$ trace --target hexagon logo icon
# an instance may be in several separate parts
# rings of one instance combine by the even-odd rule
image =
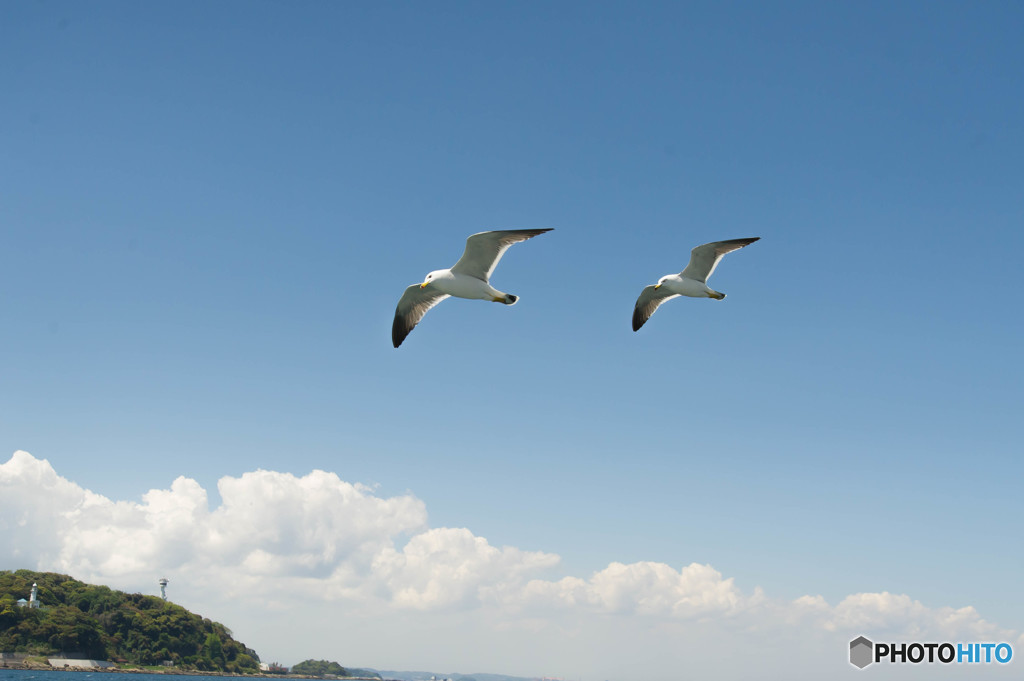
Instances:
[[[862,669],[873,662],[873,642],[862,635],[850,642],[850,663],[860,669]]]

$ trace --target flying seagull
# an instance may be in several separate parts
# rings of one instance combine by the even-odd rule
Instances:
[[[632,329],[638,331],[664,302],[681,295],[691,297],[707,297],[719,300],[726,298],[725,294],[710,289],[706,283],[724,255],[756,241],[761,237],[754,237],[712,242],[692,248],[690,261],[684,270],[679,274],[666,275],[659,280],[658,284],[645,287],[638,298],[632,315]]]
[[[467,238],[465,251],[457,263],[449,269],[431,271],[422,283],[411,285],[406,289],[397,305],[392,330],[393,346],[397,348],[431,308],[450,296],[469,299],[480,299],[512,305],[517,302],[518,296],[497,291],[489,283],[489,278],[506,250],[512,245],[552,230],[547,229],[491,231],[474,234]]]

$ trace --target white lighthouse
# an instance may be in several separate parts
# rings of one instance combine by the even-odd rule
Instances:
[[[161,578],[158,583],[159,583],[161,596],[165,601],[167,597],[166,594],[166,588],[169,580],[165,578]]]
[[[36,608],[40,607],[40,603],[38,599],[38,593],[37,584],[33,583],[30,594],[30,599],[28,605],[29,608]]]

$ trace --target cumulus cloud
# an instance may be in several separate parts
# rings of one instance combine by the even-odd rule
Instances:
[[[664,563],[642,562],[627,565],[616,562],[585,580],[577,577],[567,577],[557,581],[532,580],[517,594],[505,594],[505,601],[508,605],[534,609],[555,608],[577,608],[592,612],[669,617],[689,619],[711,614],[730,615],[749,607],[761,599],[760,591],[745,597],[730,579],[726,579],[711,566],[694,563],[677,570]]]
[[[5,563],[28,563],[81,577],[132,582],[139,577],[151,582],[153,573],[180,573],[223,590],[230,595],[249,593],[263,599],[285,587],[293,593],[311,590],[337,598],[356,595],[359,586],[370,579],[374,560],[385,550],[392,549],[396,538],[426,529],[426,512],[423,502],[410,495],[385,499],[375,496],[369,488],[344,482],[332,473],[314,471],[302,477],[262,470],[218,481],[222,504],[211,511],[206,491],[194,480],[179,476],[168,490],[150,490],[139,502],[113,501],[59,477],[48,462],[19,451],[0,470],[0,518],[1,527],[14,538],[1,549]]]
[[[789,602],[766,597],[759,588],[746,592],[711,566],[697,563],[677,568],[659,562],[613,563],[587,576],[555,576],[561,559],[554,554],[495,546],[464,528],[429,528],[425,504],[410,494],[382,499],[366,486],[345,482],[331,472],[313,471],[303,476],[261,470],[219,480],[220,505],[211,509],[207,492],[194,480],[179,476],[168,489],[147,491],[139,501],[114,501],[61,478],[48,462],[21,451],[0,467],[0,559],[4,564],[57,571],[120,588],[152,583],[155,575],[175,575],[214,598],[271,610],[294,607],[294,597],[381,612],[444,613],[487,611],[506,623],[573,622],[596,616],[667,623],[706,622],[733,623],[746,630],[778,628],[842,635],[867,632],[896,632],[939,639],[1024,640],[1018,633],[989,624],[972,608],[928,607],[904,594],[854,593],[833,606],[820,596],[807,595]]]
[[[558,563],[558,556],[539,552],[527,552],[511,547],[497,548],[489,544],[486,539],[474,535],[467,529],[439,528],[426,531],[413,537],[400,552],[388,547],[377,556],[374,565],[376,577],[391,590],[395,605],[423,610],[456,605],[478,604],[481,594],[496,586],[500,589],[509,589],[520,584],[525,576]]]
[[[904,594],[894,594],[884,592],[854,594],[846,597],[834,608],[822,612],[821,625],[828,631],[842,631],[905,632],[919,639],[926,638],[941,640],[964,638],[973,640],[992,639],[1009,640],[1015,634],[982,619],[978,612],[970,606],[957,609],[949,607],[930,608]]]

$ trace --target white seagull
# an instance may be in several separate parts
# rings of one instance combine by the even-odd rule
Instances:
[[[712,242],[692,248],[690,262],[681,273],[663,276],[657,284],[645,287],[638,298],[632,315],[632,327],[635,332],[642,327],[662,303],[681,295],[691,297],[707,297],[719,300],[726,298],[725,294],[710,289],[706,283],[724,255],[744,247],[760,239],[760,237],[754,237]]]
[[[408,286],[397,305],[392,330],[393,345],[397,349],[430,308],[451,296],[469,299],[480,299],[512,305],[517,302],[518,296],[497,291],[489,283],[489,278],[506,250],[512,245],[552,230],[548,229],[531,229],[481,232],[467,238],[465,251],[457,263],[449,269],[431,271],[422,283]]]

